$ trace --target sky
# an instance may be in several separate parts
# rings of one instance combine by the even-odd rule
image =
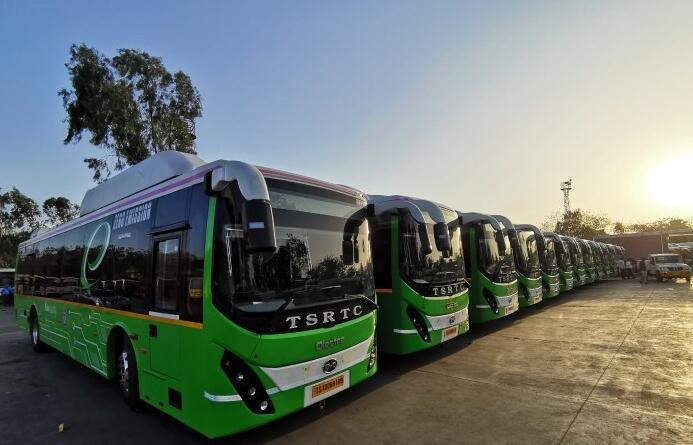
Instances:
[[[65,146],[65,113],[57,91],[70,86],[66,68],[70,44],[83,42],[110,57],[120,48],[137,48],[162,58],[169,71],[184,70],[202,94],[203,114],[196,126],[198,155],[206,160],[231,159],[277,168],[351,186],[371,194],[403,194],[434,200],[461,210],[504,214],[517,223],[539,224],[563,207],[560,182],[572,178],[571,205],[629,223],[673,216],[693,218],[693,191],[685,176],[693,148],[693,1],[608,1],[486,1],[164,2],[53,2],[0,0],[0,188],[16,187],[38,201],[61,194],[78,203],[94,182],[82,159],[101,155],[101,150],[86,143]],[[660,199],[674,188],[682,199]]]

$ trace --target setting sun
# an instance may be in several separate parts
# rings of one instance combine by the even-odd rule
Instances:
[[[691,187],[691,173],[693,173],[693,152],[673,158],[656,166],[651,171],[646,182],[646,189],[651,198],[663,206],[671,208],[688,209],[693,209],[693,187]]]

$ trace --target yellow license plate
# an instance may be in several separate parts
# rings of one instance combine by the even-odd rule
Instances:
[[[322,400],[349,387],[349,370],[333,377],[306,387],[304,397],[304,407]]]
[[[459,325],[454,325],[456,326],[449,327],[443,330],[442,335],[442,340],[440,341],[445,341],[451,339],[455,337],[459,334]]]

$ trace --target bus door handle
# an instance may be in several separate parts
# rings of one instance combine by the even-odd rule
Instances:
[[[156,338],[158,333],[157,330],[157,326],[152,324],[150,324],[149,327],[149,336],[152,337]]]

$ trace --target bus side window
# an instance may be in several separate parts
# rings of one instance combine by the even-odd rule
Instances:
[[[176,237],[156,241],[154,252],[155,257],[154,276],[154,290],[155,300],[154,304],[155,308],[168,311],[176,311],[178,307],[180,267],[180,238]]]
[[[205,193],[203,184],[197,184],[191,188],[190,206],[188,219],[190,227],[186,234],[187,247],[185,250],[186,266],[186,286],[184,290],[185,312],[181,314],[181,318],[197,322],[202,322],[202,305],[204,262],[204,253],[207,223],[207,217],[209,201],[209,196]]]

